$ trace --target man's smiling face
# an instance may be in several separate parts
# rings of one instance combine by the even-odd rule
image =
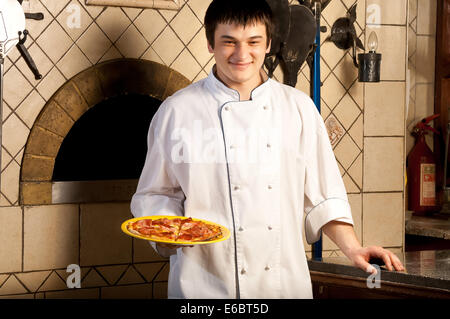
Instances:
[[[267,38],[265,24],[259,22],[245,26],[234,24],[218,24],[214,36],[214,48],[208,43],[209,52],[214,54],[217,70],[217,76],[228,86],[232,88],[245,87],[256,87],[261,83],[260,70],[263,64],[265,56],[270,50],[270,45],[267,45]]]

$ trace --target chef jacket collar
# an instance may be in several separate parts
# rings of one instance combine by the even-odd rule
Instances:
[[[216,65],[214,65],[210,72],[206,82],[207,86],[221,103],[221,104],[232,101],[240,101],[240,95],[238,91],[234,89],[228,87],[221,81],[215,76]],[[258,99],[264,95],[269,85],[270,79],[265,72],[261,68],[260,73],[264,82],[257,87],[253,89],[250,95],[252,100]]]

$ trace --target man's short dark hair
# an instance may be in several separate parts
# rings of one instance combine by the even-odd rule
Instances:
[[[206,12],[204,21],[207,39],[212,48],[214,48],[214,36],[217,25],[221,23],[226,24],[237,24],[245,27],[250,24],[253,24],[258,22],[262,23],[266,26],[267,44],[268,45],[272,37],[273,27],[273,19],[272,10],[265,0],[213,0]]]

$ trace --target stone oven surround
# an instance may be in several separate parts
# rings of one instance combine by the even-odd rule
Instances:
[[[102,101],[119,95],[134,94],[149,95],[161,101],[191,82],[178,72],[158,63],[144,60],[124,59],[103,62],[80,73],[63,85],[46,104],[37,119],[31,131],[25,148],[21,173],[20,196],[20,204],[25,205],[41,205],[71,202],[67,193],[80,192],[86,189],[85,194],[93,193],[99,189],[104,193],[111,194],[104,201],[130,200],[137,182],[131,181],[109,182],[52,182],[53,170],[57,154],[63,140],[75,122],[88,110]],[[75,202],[83,202],[82,195],[69,197]],[[89,196],[88,202],[98,201]]]

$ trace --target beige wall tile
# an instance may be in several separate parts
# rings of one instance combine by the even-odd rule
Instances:
[[[84,288],[93,287],[97,287],[108,286],[107,282],[103,279],[95,269],[91,269],[88,273],[83,279],[80,285],[80,286]]]
[[[46,292],[45,295],[45,299],[99,299],[100,297],[100,289],[98,288],[92,288],[90,289],[75,289],[59,291],[50,292]]]
[[[42,271],[38,272],[30,272],[20,273],[16,274],[16,277],[25,285],[28,290],[32,292],[36,292],[37,290],[49,276],[51,271]]]
[[[123,57],[121,53],[114,47],[116,46],[112,46],[99,61],[99,63],[104,62],[109,60],[118,59]]]
[[[352,177],[352,179],[360,189],[362,189],[363,175],[363,166],[362,162],[363,158],[363,154],[361,153],[354,162],[348,170],[348,174]]]
[[[29,128],[31,128],[33,124],[39,113],[42,109],[44,107],[45,101],[37,91],[33,90],[24,101],[19,106],[16,110],[16,114],[22,119]]]
[[[194,79],[201,70],[201,67],[192,55],[187,49],[184,49],[181,54],[177,57],[176,61],[172,64],[172,68],[176,70],[182,74],[191,81]]]
[[[166,26],[167,22],[163,18],[158,12],[157,10],[144,10],[134,22],[134,25],[138,28],[149,43],[152,43],[158,36]]]
[[[188,44],[201,27],[201,24],[189,6],[184,6],[181,10],[171,22],[171,26],[180,38],[185,44]]]
[[[378,28],[374,28],[368,25],[366,29],[366,42],[365,47],[367,47],[367,42],[370,34],[373,30],[378,38],[378,46],[377,53],[381,53],[382,57],[380,73],[381,80],[405,80],[406,47],[407,39],[405,26],[387,26],[383,25]]]
[[[80,240],[81,244],[80,253],[80,261],[83,266],[108,264],[131,263],[131,256],[132,238],[121,231],[120,227],[123,222],[132,217],[129,208],[129,203],[109,203],[107,204],[86,204],[81,205],[81,219]]]
[[[434,84],[416,84],[416,88],[415,117],[416,122],[430,115],[434,114]]]
[[[366,20],[368,24],[375,22],[378,24],[391,24],[406,25],[407,5],[407,0],[391,0],[387,3],[386,1],[382,0],[367,0],[367,10],[366,8],[367,15]],[[374,15],[379,13],[380,19],[381,18],[379,22],[374,21]]]
[[[338,145],[335,147],[334,151],[336,158],[339,162],[342,166],[343,164],[344,169],[348,169],[350,166],[358,156],[360,152],[359,148],[357,146],[350,137],[346,133],[342,138]]]
[[[367,193],[363,195],[363,227],[364,231],[363,236],[363,246],[377,245],[385,247],[394,247],[403,245],[404,224],[404,210],[403,197],[402,193]]]
[[[152,47],[158,55],[159,55],[166,65],[170,65],[175,59],[182,50],[183,48],[183,44],[178,38],[174,32],[167,26],[162,33],[158,37],[153,44]]]
[[[25,287],[18,281],[16,277],[13,274],[9,276],[9,277],[3,284],[0,288],[0,295],[21,294],[27,293],[27,291]]]
[[[30,131],[24,123],[13,113],[3,124],[2,131],[3,145],[8,151],[8,152],[14,156],[24,147],[28,137]]]
[[[194,37],[191,42],[187,46],[189,50],[193,55],[198,62],[203,66],[211,59],[213,55],[209,52],[207,46],[207,42],[204,28],[201,29]]]
[[[69,0],[61,0],[57,1],[51,0],[41,0],[42,4],[55,16],[56,16],[61,13],[65,6],[68,4]]]
[[[43,98],[47,101],[48,101],[53,94],[66,82],[66,80],[59,70],[55,67],[47,74],[47,76],[42,79],[36,87],[39,92]]]
[[[365,106],[364,129],[364,136],[375,136],[404,135],[404,130],[405,90],[405,82],[381,82],[379,83],[372,83],[372,85],[366,85],[365,94]]]
[[[135,20],[138,15],[143,11],[145,10],[138,8],[123,7],[123,9],[126,14],[130,19],[131,20]]]
[[[152,282],[156,276],[165,264],[166,263],[156,262],[158,263],[152,262],[154,263],[148,263],[136,264],[135,262],[134,266],[141,275],[145,278],[147,282]]]
[[[357,105],[350,96],[351,95],[346,94],[338,104],[333,112],[335,114],[346,130],[348,130],[358,117],[361,113],[361,111]]]
[[[324,19],[329,23],[327,24],[333,25],[333,24],[337,19],[341,17],[345,17],[347,13],[347,8],[343,5],[341,1],[331,1],[327,6],[322,12],[322,15]]]
[[[324,82],[321,92],[321,97],[330,108],[330,109],[334,109],[343,96],[346,92],[346,90],[333,73],[331,73],[328,78]]]
[[[78,264],[79,260],[79,226],[78,205],[51,205],[49,206],[24,206],[24,271],[53,269],[56,268],[65,268],[70,264]]]
[[[39,292],[57,290],[62,290],[68,288],[67,285],[66,281],[63,280],[56,272],[52,272],[45,281],[39,288],[38,290]]]
[[[357,145],[360,149],[363,149],[363,120],[364,116],[361,114],[358,118],[354,123],[348,132],[351,136]]]
[[[188,4],[189,6],[193,11],[199,19],[201,21],[205,20],[204,19],[204,16],[208,7],[212,0],[190,0]]]
[[[124,274],[120,279],[117,284],[119,285],[132,284],[136,284],[145,283],[145,281],[141,275],[135,270],[133,266],[130,266]]]
[[[434,35],[436,31],[436,22],[437,6],[437,2],[442,0],[418,0],[417,17],[417,33],[420,34]]]
[[[78,47],[74,45],[57,64],[58,68],[68,80],[78,73],[91,66],[91,63],[81,51]]]
[[[15,204],[18,200],[19,190],[19,184],[20,166],[13,160],[5,169],[2,173],[1,178],[1,191],[7,198],[11,203],[11,204]]]
[[[418,0],[408,0],[409,19],[408,23],[409,22],[410,23],[415,19],[417,18],[417,4]]]
[[[417,35],[417,49],[415,59],[416,57],[416,71],[415,76],[416,83],[433,83],[435,76],[435,49],[436,45],[434,36],[423,36]]]
[[[133,285],[110,287],[105,287],[101,288],[101,298],[104,299],[152,299],[152,284],[140,284],[138,285]]]
[[[17,107],[26,97],[32,89],[32,87],[25,77],[21,73],[14,65],[4,75],[3,92],[4,96],[3,97],[6,103],[13,109]],[[20,87],[20,90],[16,89]]]
[[[376,138],[366,137],[364,140],[364,175],[363,188],[365,192],[370,191],[403,191],[403,182],[404,152],[403,137],[388,137]]]
[[[87,30],[80,38],[77,42],[79,47],[85,54],[92,63],[96,64],[103,55],[104,55],[111,46],[111,42],[104,34],[96,24],[92,24]]]
[[[116,42],[116,46],[119,51],[127,58],[138,58],[145,52],[148,47],[148,43],[144,38],[138,31],[135,26],[131,25]]]
[[[67,6],[57,17],[57,19],[60,24],[75,42],[80,36],[92,22],[92,18],[88,14],[86,11],[80,4],[77,0],[71,0]]]
[[[42,48],[52,48],[51,50],[47,50],[46,53],[53,62],[55,63],[62,57],[72,44],[72,40],[57,22],[54,20],[44,32],[39,37],[35,42]]]
[[[129,27],[131,23],[130,19],[123,12],[120,7],[107,7],[106,9],[96,21],[99,26],[112,42],[115,42],[125,31]]]
[[[1,245],[0,254],[0,273],[9,272],[16,272],[21,271],[22,267],[22,211],[21,207],[0,207],[0,225],[3,225],[0,229],[0,241]]]

